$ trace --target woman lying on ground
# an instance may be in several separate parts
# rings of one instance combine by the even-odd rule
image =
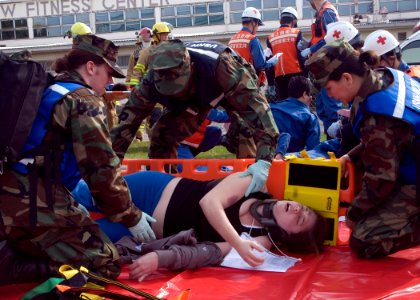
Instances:
[[[240,177],[242,173],[234,173],[222,179],[207,181],[200,181],[177,177],[164,173],[148,171],[129,175],[125,177],[135,204],[145,213],[151,214],[156,221],[152,223],[152,227],[158,239],[170,236],[193,227],[198,241],[208,241],[216,243],[224,257],[233,246],[243,259],[251,266],[256,266],[262,263],[263,259],[252,250],[262,251],[260,245],[253,241],[245,240],[240,237],[240,232],[248,232],[262,245],[268,249],[275,243],[290,251],[301,252],[318,252],[322,250],[324,241],[325,223],[324,219],[312,210],[294,201],[277,201],[266,194],[262,198],[260,193],[254,193],[245,199],[244,194],[251,181],[251,176]],[[129,234],[128,230],[119,224],[101,218],[98,222],[103,230],[115,241]],[[82,180],[73,192],[76,199],[90,210],[95,210],[89,190],[85,188],[85,184]]]

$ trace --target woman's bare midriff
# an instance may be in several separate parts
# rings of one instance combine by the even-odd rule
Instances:
[[[163,226],[167,208],[172,195],[178,183],[182,178],[178,177],[173,179],[167,184],[162,193],[157,206],[156,207],[153,213],[153,217],[157,220],[156,222],[152,223],[152,228],[155,233],[155,234],[158,239],[163,237]]]

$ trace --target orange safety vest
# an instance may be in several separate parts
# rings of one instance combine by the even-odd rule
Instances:
[[[412,66],[404,72],[406,73],[406,74],[413,78],[415,77],[416,78],[420,78],[420,66]]]
[[[297,40],[300,30],[296,28],[284,27],[280,27],[268,37],[271,47],[273,55],[279,53],[283,53],[279,58],[278,62],[275,68],[275,77],[302,72],[298,61]]]
[[[240,30],[237,34],[233,35],[228,44],[229,47],[235,51],[243,58],[251,64],[253,65],[253,59],[251,53],[250,45],[250,41],[256,36],[244,30]]]
[[[327,2],[324,2],[317,14],[315,22],[311,25],[311,31],[312,37],[310,42],[310,46],[314,45],[324,38],[326,34],[326,28],[323,28],[322,21],[322,17],[326,9],[330,9],[334,11],[337,17],[337,21],[339,20],[339,16],[337,11],[336,9],[330,2],[326,1]]]
[[[183,144],[185,144],[195,148],[198,148],[200,144],[204,138],[205,132],[208,125],[210,125],[211,121],[207,119],[205,119],[201,124],[197,130],[194,134],[188,137],[181,142]]]

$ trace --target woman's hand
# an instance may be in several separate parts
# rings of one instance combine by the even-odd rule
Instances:
[[[242,258],[251,266],[254,267],[259,265],[263,263],[264,262],[264,258],[260,256],[256,253],[256,251],[261,252],[265,251],[264,250],[259,244],[253,241],[240,239],[242,240],[234,247]]]
[[[143,281],[146,277],[150,275],[158,269],[158,256],[155,252],[151,252],[146,254],[135,260],[132,264],[128,266],[129,272],[129,278],[138,280],[139,282]]]

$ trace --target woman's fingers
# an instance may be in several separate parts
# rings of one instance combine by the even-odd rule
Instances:
[[[131,265],[128,266],[129,273],[129,277],[132,279],[136,279],[139,281],[141,281],[158,269],[158,257],[156,253],[155,252],[151,252],[134,261]]]
[[[264,261],[265,260],[262,254],[264,250],[264,248],[257,243],[253,241],[251,241],[249,245],[250,247],[246,261],[248,264],[254,267],[262,264]]]

